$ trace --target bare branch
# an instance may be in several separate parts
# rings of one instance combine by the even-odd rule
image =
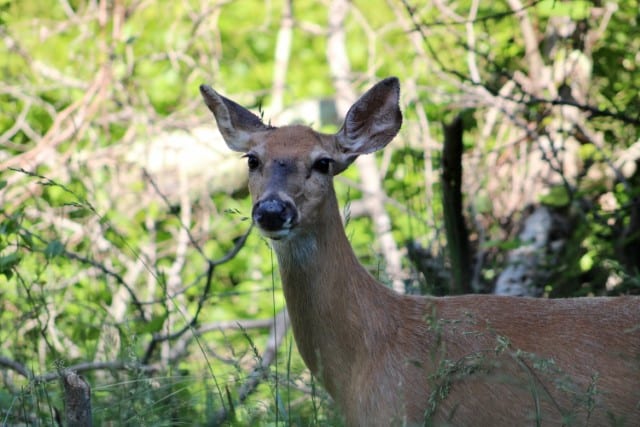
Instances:
[[[87,372],[98,370],[129,370],[146,372],[151,373],[159,371],[159,366],[155,365],[141,365],[123,361],[104,361],[102,362],[83,362],[65,367],[64,370],[78,373]],[[60,378],[60,373],[58,370],[39,375],[34,375],[27,367],[16,361],[0,355],[0,365],[16,372],[25,378],[36,383],[41,382],[48,382],[56,380]]]
[[[216,266],[226,263],[236,255],[244,245],[253,227],[250,227],[247,231],[236,243],[233,249],[226,254],[225,256],[218,260],[209,260],[205,288],[201,294],[197,304],[195,313],[191,319],[187,321],[184,327],[177,331],[172,332],[165,335],[158,334],[154,334],[142,359],[144,364],[148,363],[158,344],[167,341],[176,339],[192,329],[197,323],[200,313],[208,299],[213,279],[213,273]]]
[[[7,368],[16,372],[22,376],[29,379],[33,377],[32,373],[27,367],[16,361],[0,355],[0,366]]]
[[[538,46],[538,42],[535,30],[525,8],[520,0],[506,0],[520,22],[521,32],[524,38],[525,50],[525,57],[529,63],[528,72],[530,81],[534,86],[530,89],[534,94],[538,94],[542,88],[537,82],[543,75],[544,64]]]

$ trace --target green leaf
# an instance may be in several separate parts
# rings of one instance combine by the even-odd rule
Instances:
[[[47,244],[47,246],[44,251],[45,256],[49,260],[54,258],[64,253],[64,245],[58,240],[53,240]]]
[[[33,241],[32,234],[28,232],[22,232],[19,234],[22,239],[24,243],[28,248],[32,248],[33,246]]]
[[[558,185],[559,186],[552,187],[547,194],[540,197],[540,202],[548,206],[555,207],[566,207],[570,202],[570,197],[565,187]]]
[[[6,220],[0,223],[0,234],[10,235],[16,232],[20,229],[20,222],[16,219],[20,216],[16,215],[13,215]]]
[[[0,256],[0,274],[4,274],[9,279],[12,275],[12,271],[11,271],[14,267],[18,265],[21,259],[21,256],[17,251],[6,255]]]
[[[157,332],[161,330],[166,319],[166,315],[156,316],[152,317],[150,321],[140,326],[138,333],[153,333]]]
[[[592,269],[594,264],[594,259],[592,255],[593,254],[587,253],[580,258],[579,263],[581,271],[584,272],[588,271]]]

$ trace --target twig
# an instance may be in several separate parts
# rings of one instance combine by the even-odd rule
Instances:
[[[212,426],[218,426],[224,423],[237,405],[242,404],[255,390],[267,373],[270,366],[275,359],[279,347],[285,336],[289,326],[289,318],[286,309],[282,309],[272,320],[272,326],[265,350],[254,366],[246,381],[237,389],[238,398],[229,409],[225,408],[222,409],[206,424]]]
[[[145,312],[142,304],[137,297],[134,291],[121,275],[109,269],[103,264],[75,253],[69,251],[65,249],[63,255],[69,258],[91,266],[97,269],[103,273],[115,279],[117,283],[124,287],[130,295],[133,304],[136,308],[141,316],[141,320],[145,321],[147,320]]]
[[[212,283],[213,275],[216,266],[223,264],[234,258],[244,245],[252,229],[252,225],[247,231],[236,243],[233,249],[219,260],[209,260],[208,265],[207,276],[204,289],[198,301],[195,313],[191,319],[184,327],[177,331],[169,334],[162,335],[158,334],[154,334],[151,341],[148,346],[142,361],[145,365],[150,360],[155,349],[158,344],[165,341],[177,339],[189,330],[192,330],[197,323],[199,315],[204,305],[208,298]]]
[[[517,12],[532,8],[543,0],[534,0],[521,7],[523,8],[513,11],[509,11],[493,13],[485,15],[473,17],[466,19],[454,19],[447,21],[443,20],[425,21],[421,21],[420,25],[427,27],[435,27],[458,26],[465,25],[469,23],[478,23],[495,20],[499,20],[513,15]],[[415,8],[409,4],[408,0],[401,0],[405,8],[410,15],[415,15]]]
[[[244,319],[224,321],[214,322],[204,324],[196,328],[192,328],[192,334],[185,334],[181,337],[173,344],[171,354],[169,358],[171,362],[179,359],[184,355],[189,344],[192,340],[205,334],[206,333],[217,331],[236,330],[265,329],[270,327],[273,323],[273,318],[267,318],[265,319]]]
[[[101,362],[83,362],[63,368],[67,371],[72,371],[78,373],[87,372],[97,370],[132,370],[152,373],[160,370],[159,366],[153,365],[133,364],[129,362],[119,361],[105,361]],[[53,381],[61,377],[58,370],[40,375],[35,375],[24,365],[19,362],[0,355],[0,365],[16,372],[25,378],[35,383],[48,382]]]

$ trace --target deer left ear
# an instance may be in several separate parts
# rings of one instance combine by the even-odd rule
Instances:
[[[218,125],[218,128],[229,148],[233,150],[246,153],[251,147],[251,138],[254,133],[264,131],[272,128],[266,125],[255,115],[248,110],[229,99],[221,95],[209,86],[205,85],[200,85],[200,92],[207,106],[213,114]]]
[[[390,77],[379,82],[368,91],[349,109],[342,127],[336,136],[340,150],[343,154],[344,169],[359,155],[374,152],[383,148],[396,136],[402,124],[402,114],[398,105],[400,89],[398,78]]]

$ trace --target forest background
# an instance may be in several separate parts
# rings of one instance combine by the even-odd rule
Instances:
[[[0,356],[0,424],[5,425],[50,425],[84,415],[98,425],[259,424],[334,425],[340,422],[327,396],[303,367],[289,331],[275,259],[266,241],[250,229],[245,162],[226,148],[197,90],[205,82],[275,124],[302,123],[335,133],[348,106],[377,79],[399,76],[404,124],[399,136],[383,153],[361,159],[336,181],[347,233],[361,261],[377,278],[402,293],[445,294],[469,292],[556,297],[640,293],[640,68],[639,5],[637,1],[325,0],[185,0],[175,1],[121,0],[0,0]],[[89,391],[92,399],[74,407],[73,397]]]

